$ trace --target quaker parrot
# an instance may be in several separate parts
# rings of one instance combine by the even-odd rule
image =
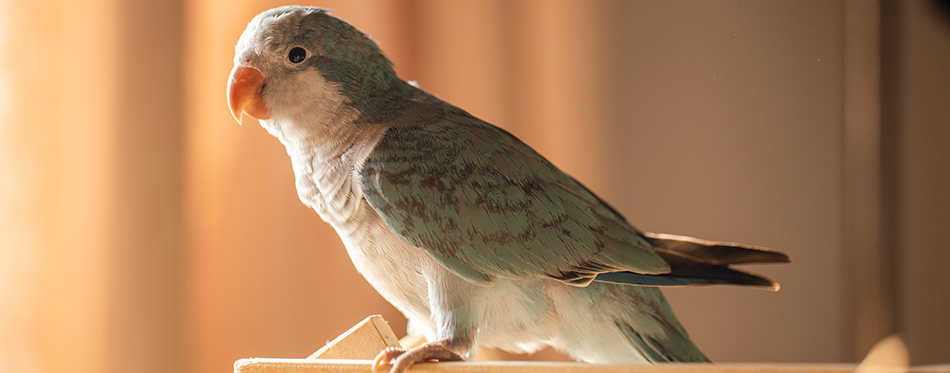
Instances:
[[[238,41],[227,93],[230,112],[239,123],[246,113],[284,144],[292,162],[299,199],[337,230],[355,267],[378,292],[408,318],[410,331],[425,334],[430,342],[408,350],[392,348],[380,352],[375,367],[393,364],[393,372],[402,372],[417,361],[469,359],[477,344],[515,352],[531,352],[549,345],[587,363],[705,362],[709,359],[692,343],[658,287],[707,284],[734,284],[778,289],[776,282],[732,267],[739,264],[789,262],[786,254],[745,245],[707,241],[689,237],[638,231],[615,209],[513,135],[398,78],[391,63],[367,35],[321,8],[286,6],[265,11],[252,19]]]

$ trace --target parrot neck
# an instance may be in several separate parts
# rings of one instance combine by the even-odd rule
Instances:
[[[367,123],[381,123],[386,122],[398,116],[415,93],[417,89],[396,76],[395,72],[391,70],[373,75],[356,84],[342,84],[341,92],[348,98],[350,102],[361,114],[360,122]]]
[[[362,194],[355,185],[354,175],[356,170],[365,160],[386,131],[386,127],[374,125],[357,126],[351,123],[338,127],[333,135],[314,137],[292,144],[284,142],[291,159],[296,180],[298,196],[303,203],[314,210],[325,220],[341,233],[349,232],[356,228],[351,218],[361,208]]]

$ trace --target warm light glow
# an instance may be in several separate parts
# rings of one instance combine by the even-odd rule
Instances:
[[[237,39],[252,16],[279,3],[271,0],[142,0],[46,1],[0,0],[0,372],[135,372],[142,363],[159,372],[226,372],[235,359],[253,356],[303,357],[369,314],[382,313],[400,335],[406,320],[373,290],[354,269],[335,231],[299,202],[292,168],[284,147],[258,125],[235,126],[224,93]],[[856,306],[843,280],[853,261],[839,251],[847,231],[843,211],[845,68],[844,4],[839,0],[663,2],[546,0],[493,1],[475,0],[437,1],[317,0],[372,36],[392,59],[399,76],[516,135],[609,202],[638,228],[769,246],[794,256],[795,263],[761,270],[784,286],[778,293],[720,287],[677,289],[665,292],[690,335],[713,360],[826,362],[851,360],[852,337],[845,327]],[[894,181],[900,212],[887,218],[900,230],[902,312],[911,356],[942,364],[950,328],[946,315],[950,282],[946,275],[950,178],[946,94],[950,49],[944,21],[927,7],[930,2],[882,2],[901,9],[892,42],[899,45],[899,68],[887,98],[897,109],[878,112],[901,126],[892,138],[900,153],[883,161],[899,163],[902,173]]]

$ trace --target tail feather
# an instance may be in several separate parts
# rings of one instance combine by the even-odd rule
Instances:
[[[686,267],[680,266],[675,262],[671,262],[671,273],[659,275],[650,275],[631,272],[616,272],[600,274],[593,280],[599,282],[648,286],[680,286],[703,285],[733,285],[763,287],[776,291],[780,288],[779,284],[764,277],[751,273],[730,268],[726,266],[707,265],[692,263]]]
[[[732,268],[732,264],[773,263],[789,263],[789,257],[783,253],[753,246],[702,240],[690,237],[651,233],[644,233],[654,246],[654,251],[670,265],[670,272],[665,274],[651,275],[628,272],[616,272],[599,274],[594,281],[610,283],[651,286],[679,286],[721,284],[762,287],[778,291],[779,284],[757,274]]]
[[[657,249],[664,249],[677,252],[705,263],[719,265],[765,263],[787,263],[791,260],[786,254],[760,247],[735,243],[720,242],[704,240],[686,236],[645,232],[644,234]]]
[[[708,358],[694,345],[679,322],[657,286],[672,286],[714,284],[727,284],[766,287],[778,290],[778,284],[762,276],[732,268],[731,265],[759,263],[789,263],[789,257],[783,253],[746,245],[708,241],[689,237],[664,234],[646,233],[645,235],[654,247],[654,251],[670,265],[670,273],[651,275],[628,272],[600,273],[594,280],[593,287],[601,283],[609,289],[614,289],[630,299],[628,303],[636,305],[635,309],[615,319],[615,325],[622,333],[632,349],[644,359],[652,363],[675,362],[709,362]],[[645,285],[649,287],[607,285],[610,284],[633,285]]]

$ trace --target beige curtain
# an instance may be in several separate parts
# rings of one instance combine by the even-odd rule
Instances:
[[[367,315],[381,312],[400,334],[406,321],[355,272],[334,232],[297,200],[290,164],[282,146],[252,120],[239,127],[227,112],[224,90],[236,39],[252,15],[282,3],[254,0],[35,2],[0,0],[0,372],[228,371],[235,359],[252,356],[303,357]],[[608,200],[640,228],[772,246],[791,253],[794,265],[756,269],[783,282],[780,294],[733,288],[675,289],[667,292],[683,323],[703,350],[717,361],[839,361],[853,359],[846,329],[848,293],[839,272],[848,265],[839,252],[842,239],[842,3],[817,1],[760,2],[504,1],[338,1],[316,3],[374,36],[395,63],[399,75],[482,118],[509,129]]]
[[[68,371],[74,363],[86,372],[105,367],[108,316],[111,288],[112,218],[115,214],[115,146],[116,76],[112,73],[118,66],[114,49],[112,17],[114,4],[104,2],[85,5],[63,1],[54,3],[2,2],[0,85],[3,93],[0,116],[0,160],[0,224],[2,235],[0,266],[0,368],[5,371]],[[75,38],[81,29],[84,36],[80,44]]]

